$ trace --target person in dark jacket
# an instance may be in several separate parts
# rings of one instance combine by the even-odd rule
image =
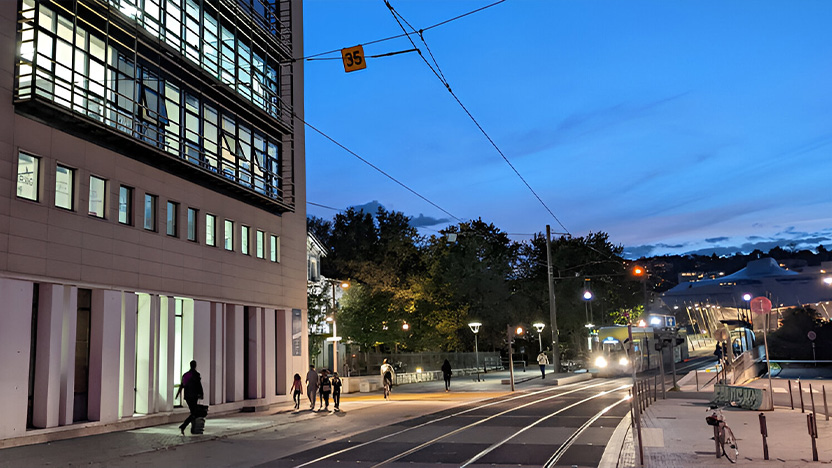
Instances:
[[[341,392],[342,382],[337,372],[333,372],[335,373],[331,379],[332,389],[332,394],[334,406],[334,411],[340,411],[339,404],[340,406],[340,398]]]
[[[322,372],[320,379],[320,392],[323,402],[324,407],[318,409],[322,409],[328,412],[329,399],[332,389],[331,381],[328,375],[328,372],[325,368]]]
[[[196,370],[197,364],[195,360],[190,361],[190,370],[185,373],[182,377],[182,381],[175,398],[178,398],[181,393],[184,393],[184,398],[190,411],[188,418],[179,426],[180,432],[184,435],[185,428],[195,420],[197,416],[195,414],[197,410],[198,401],[204,397],[200,374]]]
[[[450,383],[452,374],[452,370],[451,365],[448,359],[446,359],[441,367],[442,372],[445,383],[445,391],[449,393],[450,387]]]

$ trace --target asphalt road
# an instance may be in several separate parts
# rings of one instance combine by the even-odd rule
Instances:
[[[627,379],[596,379],[562,387],[545,387],[456,407],[389,425],[368,430],[350,437],[258,465],[263,468],[354,466],[359,467],[384,467],[452,466],[456,467],[535,466],[597,466],[614,429],[628,409],[627,399]],[[396,405],[395,399],[383,404]]]

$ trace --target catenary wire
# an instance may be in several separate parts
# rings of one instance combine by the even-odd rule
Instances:
[[[486,9],[497,5],[506,1],[507,0],[500,0],[495,2],[457,16],[443,21],[422,29],[418,32],[420,33],[446,24]],[[409,33],[405,32],[405,34],[401,34],[363,43],[362,45],[369,45],[403,37],[415,33]],[[306,56],[298,59],[293,59],[293,61],[308,60],[323,55],[327,55],[333,53],[340,52],[341,48]]]
[[[571,236],[570,232],[520,173],[490,136],[453,91],[447,81],[443,77],[427,60],[420,51],[420,56],[425,63],[443,84],[456,101],[473,122],[513,171],[564,231]],[[404,26],[399,19],[404,20],[403,16],[395,10],[388,0],[383,0],[386,5],[390,10],[392,15],[415,49],[417,48]]]

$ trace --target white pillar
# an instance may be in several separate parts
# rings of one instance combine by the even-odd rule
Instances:
[[[210,308],[211,303],[204,301],[186,301],[187,306],[186,310],[191,309],[191,314],[193,318],[192,334],[193,348],[193,359],[197,361],[201,377],[203,388],[205,401],[208,402],[212,401],[212,393],[213,383],[211,370],[212,366],[211,349],[211,331]]]
[[[156,404],[159,331],[159,297],[147,294],[141,293],[138,296],[136,358],[136,397],[135,412],[143,414],[149,414],[155,412]]]
[[[262,366],[263,358],[262,325],[263,321],[262,308],[256,307],[248,307],[246,315],[246,325],[248,328],[248,341],[246,345],[248,349],[248,379],[248,394],[244,396],[248,399],[255,399],[264,397],[262,390],[263,381]]]
[[[209,304],[210,324],[210,356],[209,379],[211,383],[210,396],[209,402],[213,405],[225,403],[225,337],[225,314],[221,303],[212,302]]]
[[[63,319],[65,311],[64,297],[64,286],[53,284],[39,284],[37,331],[37,349],[35,357],[35,373],[33,403],[33,425],[38,428],[46,428],[58,426],[61,394],[61,362]]]
[[[275,359],[276,314],[274,309],[264,309],[263,331],[261,339],[263,346],[262,372],[263,378],[263,386],[262,395],[270,401],[275,401],[276,389],[276,357]]]
[[[160,296],[159,345],[158,379],[156,412],[173,411],[174,384],[179,378],[174,376],[175,347],[175,302],[173,297]]]
[[[119,392],[120,396],[120,407],[119,418],[132,417],[135,411],[136,363],[136,345],[138,298],[133,292],[122,292],[121,329],[121,358]]]
[[[226,324],[225,322],[226,330],[225,340],[226,346],[226,361],[225,365],[226,369],[226,402],[232,402],[244,400],[243,388],[244,344],[244,336],[243,329],[244,325],[243,306],[232,304],[225,304]]]
[[[77,287],[64,287],[64,310],[61,334],[61,390],[59,410],[59,425],[71,425],[74,421],[74,400],[76,336],[77,322],[77,307],[78,291]]]
[[[22,436],[26,430],[28,399],[28,385],[31,333],[33,286],[32,282],[0,278],[0,296],[2,303],[0,310],[0,361],[3,368],[0,377],[0,415],[0,439]]]
[[[93,289],[92,294],[90,331],[91,329],[90,344],[88,417],[91,421],[112,422],[117,421],[119,412],[119,397],[121,333],[122,295],[120,291]]]

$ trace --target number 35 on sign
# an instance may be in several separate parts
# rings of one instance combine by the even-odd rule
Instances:
[[[363,46],[360,45],[348,48],[345,48],[341,50],[345,72],[350,72],[360,70],[366,68],[365,56],[364,55]]]

